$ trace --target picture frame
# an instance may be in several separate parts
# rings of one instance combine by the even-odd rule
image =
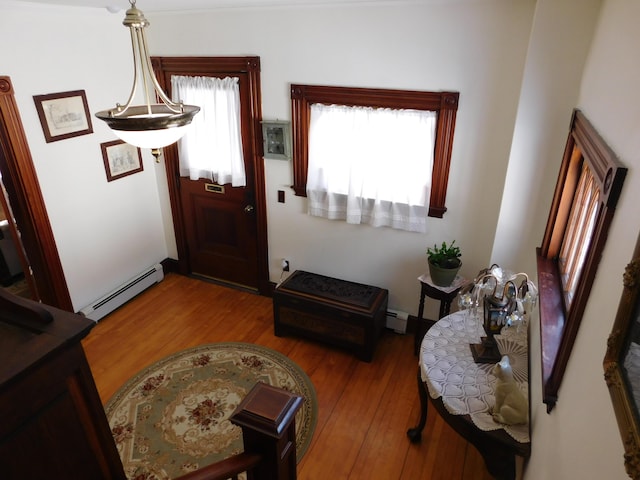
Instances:
[[[633,479],[640,478],[640,368],[640,237],[639,235],[630,261],[626,266],[622,276],[623,289],[613,325],[606,344],[607,348],[603,362],[604,376],[610,395],[624,450],[623,460],[627,474]]]
[[[33,96],[36,108],[43,130],[46,142],[48,143],[92,133],[93,131],[86,95],[84,90],[73,91]]]
[[[141,151],[140,149],[121,140],[112,141],[101,143],[101,148],[107,179],[108,182],[143,171],[143,165]]]
[[[288,160],[291,158],[291,133],[290,122],[286,121],[274,121],[262,121],[263,148],[263,157],[271,159]]]

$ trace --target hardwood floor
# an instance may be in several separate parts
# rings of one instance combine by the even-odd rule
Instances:
[[[306,371],[315,386],[319,405],[319,416],[311,446],[297,467],[300,480],[389,480],[398,479],[485,480],[491,478],[479,453],[451,429],[434,410],[430,410],[427,424],[420,444],[410,444],[405,432],[415,424],[419,415],[419,403],[416,388],[417,357],[413,356],[413,335],[396,335],[387,329],[378,343],[373,362],[361,362],[350,353],[307,340],[274,337],[272,299],[174,274],[168,274],[164,280],[99,322],[83,343],[103,404],[132,376],[148,365],[174,352],[200,344],[227,341],[249,342],[266,346],[285,354]]]

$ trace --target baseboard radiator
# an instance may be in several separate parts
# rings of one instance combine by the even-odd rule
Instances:
[[[81,310],[79,313],[96,322],[154,284],[160,282],[164,278],[162,265],[156,264],[123,284],[123,285]]]

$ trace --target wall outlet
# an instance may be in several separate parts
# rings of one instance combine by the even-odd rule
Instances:
[[[288,260],[287,259],[283,259],[282,262],[282,268],[283,272],[289,272],[290,270],[290,264]]]

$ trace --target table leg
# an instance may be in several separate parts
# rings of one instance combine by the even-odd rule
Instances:
[[[426,288],[424,284],[421,284],[421,291],[416,329],[414,337],[414,355],[417,355],[422,340],[424,319],[423,317],[426,292]]]
[[[407,431],[407,435],[412,443],[418,443],[421,439],[421,435],[426,423],[427,417],[428,400],[426,386],[422,380],[421,371],[419,366],[417,377],[419,400],[420,398],[420,410],[421,408],[420,418],[417,425]]]
[[[447,411],[441,397],[432,401],[434,408],[448,425],[476,448],[482,457],[489,472],[496,480],[516,480],[516,460],[515,462],[516,451],[507,444],[515,441],[509,438],[505,441],[504,437],[508,435],[504,432],[494,431],[482,431],[475,426],[468,415],[454,415]],[[527,448],[523,446],[524,451]]]
[[[449,300],[441,300],[439,312],[439,319],[440,319],[448,315],[449,315],[450,311],[451,301]]]

